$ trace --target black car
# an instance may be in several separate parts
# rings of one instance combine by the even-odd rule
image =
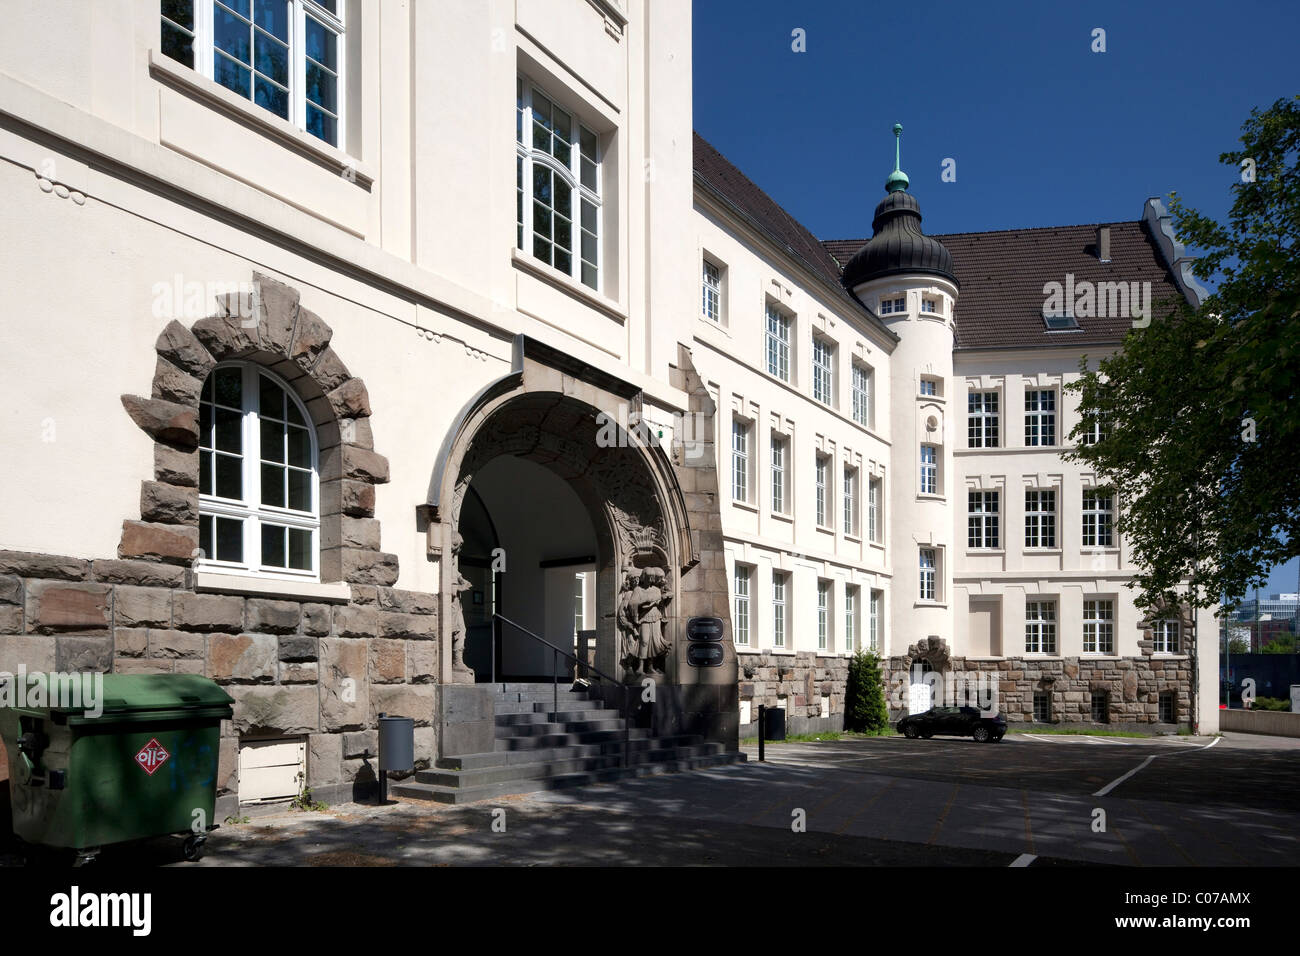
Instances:
[[[898,721],[897,730],[909,738],[923,737],[927,739],[937,734],[948,735],[969,736],[980,742],[991,742],[1000,741],[1007,731],[1006,719],[1000,714],[990,716],[974,707],[962,706],[958,707],[936,707],[922,713],[907,716]]]

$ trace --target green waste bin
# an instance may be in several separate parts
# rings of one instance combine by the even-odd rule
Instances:
[[[27,844],[76,850],[81,861],[92,857],[105,845],[169,834],[186,834],[185,856],[197,860],[213,823],[219,756],[220,720],[232,718],[232,699],[212,681],[196,674],[103,675],[97,709],[90,693],[82,700],[60,678],[34,674],[5,677],[27,684],[17,694],[12,683],[0,709],[0,728],[9,764],[13,834]]]

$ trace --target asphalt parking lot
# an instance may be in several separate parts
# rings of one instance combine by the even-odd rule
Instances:
[[[1140,739],[1012,734],[998,744],[980,744],[960,738],[879,738],[768,745],[766,763],[757,764],[755,747],[744,764],[571,790],[517,796],[452,808],[412,802],[381,808],[347,804],[324,813],[272,812],[214,832],[204,861],[181,866],[306,865],[749,865],[1165,865],[1248,866],[1293,865],[1300,847],[1300,740],[1245,736]],[[98,865],[178,863],[177,842],[170,840],[105,851]]]

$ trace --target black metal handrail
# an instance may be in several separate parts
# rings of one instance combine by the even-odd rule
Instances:
[[[554,712],[558,713],[558,655],[562,655],[575,664],[575,678],[577,673],[576,667],[583,667],[602,678],[619,686],[623,693],[623,712],[624,732],[623,763],[624,768],[628,767],[630,744],[630,730],[629,685],[610,676],[594,665],[580,659],[574,654],[560,648],[524,626],[500,614],[493,613],[493,619],[502,621],[534,640],[552,649],[553,653],[552,671],[553,677],[553,702]],[[496,671],[497,641],[494,627],[492,636],[491,659],[491,672],[492,684],[496,683]]]

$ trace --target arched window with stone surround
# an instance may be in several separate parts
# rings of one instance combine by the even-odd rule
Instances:
[[[199,496],[200,566],[211,570],[314,581],[320,580],[319,553],[320,507],[317,436],[303,404],[291,388],[264,367],[248,362],[222,363],[207,376],[200,398],[199,445]]]

